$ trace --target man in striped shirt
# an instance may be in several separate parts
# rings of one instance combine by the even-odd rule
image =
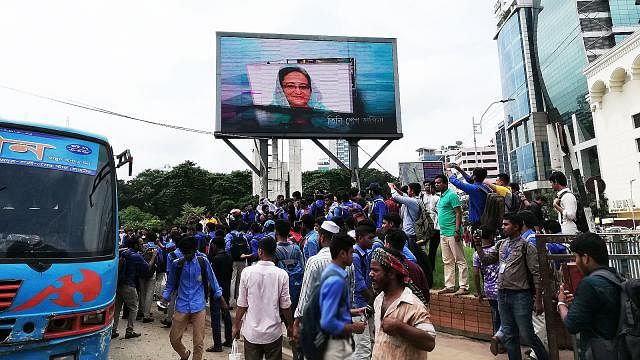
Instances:
[[[315,287],[321,278],[322,271],[332,262],[332,259],[329,246],[330,246],[333,235],[338,233],[340,229],[338,225],[331,221],[324,221],[321,226],[318,232],[319,234],[318,243],[321,248],[318,253],[307,260],[306,262],[303,281],[297,309],[296,307],[294,315],[293,337],[297,340],[299,333],[300,319],[302,318],[305,307]],[[353,300],[353,291],[355,287],[355,280],[353,266],[351,265],[346,268],[348,276],[349,290],[349,297]]]

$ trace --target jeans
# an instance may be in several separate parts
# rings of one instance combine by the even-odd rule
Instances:
[[[214,347],[222,347],[221,336],[221,323],[220,325],[221,316],[224,323],[225,337],[225,342],[231,343],[233,339],[232,338],[232,322],[230,313],[228,309],[222,309],[220,305],[220,299],[215,299],[210,293],[209,303],[210,301],[210,306],[211,322],[213,342]]]
[[[500,315],[498,307],[498,301],[496,300],[489,299],[488,301],[491,307],[492,319],[493,331],[494,335],[498,333],[499,329],[500,329],[501,323]]]
[[[507,351],[510,360],[521,360],[520,336],[531,345],[532,350],[536,353],[538,360],[548,360],[549,356],[541,340],[534,332],[531,315],[533,310],[533,301],[532,296],[529,290],[515,290],[501,289],[498,293],[498,304],[504,335],[503,341]]]

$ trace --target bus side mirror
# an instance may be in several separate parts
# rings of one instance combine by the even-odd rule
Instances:
[[[133,158],[131,154],[129,148],[121,153],[115,156],[118,161],[116,165],[116,169],[120,168],[121,167],[126,164],[129,164],[129,176],[132,176],[132,170]]]

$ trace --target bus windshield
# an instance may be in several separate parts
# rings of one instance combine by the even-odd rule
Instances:
[[[20,159],[29,153],[23,145],[28,144],[43,145],[42,138],[30,138],[3,134],[0,127],[0,196],[0,262],[27,262],[35,260],[49,262],[79,259],[113,257],[115,250],[115,173],[110,153],[105,145],[61,137],[45,138],[52,149],[66,149],[72,153],[64,159],[54,150],[48,162],[45,150],[51,149],[32,145],[31,149],[43,150],[39,157],[40,162]],[[60,165],[61,160],[74,166]],[[80,157],[92,153],[90,157]]]

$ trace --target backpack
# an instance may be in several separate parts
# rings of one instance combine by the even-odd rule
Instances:
[[[505,199],[501,196],[494,192],[490,192],[483,186],[477,187],[486,194],[486,200],[485,207],[481,216],[480,220],[480,224],[487,226],[495,230],[501,229],[502,219],[504,215],[505,205]]]
[[[292,243],[286,246],[278,244],[274,258],[277,260],[276,265],[287,272],[289,279],[289,291],[291,298],[292,304],[298,304],[300,294],[304,275],[304,265],[302,259],[302,253],[299,247]],[[299,258],[295,258],[296,250],[299,254]]]
[[[233,233],[230,233],[232,237],[230,244],[230,253],[234,261],[242,261],[241,255],[246,254],[250,254],[249,246],[246,240],[243,236],[239,236]]]
[[[593,338],[591,345],[592,355],[594,359],[599,359],[596,355],[599,352],[603,353],[602,358],[617,360],[640,360],[640,279],[625,279],[619,275],[615,275],[609,271],[604,269],[599,269],[590,274],[601,277],[620,287],[620,313],[616,337],[612,340],[608,340],[601,338]],[[616,354],[612,357],[611,352],[604,349],[612,350]]]
[[[522,207],[522,203],[520,199],[520,192],[511,192],[504,198],[505,202],[505,212],[516,212],[520,211]]]
[[[205,298],[205,302],[209,292],[209,286],[208,275],[204,258],[204,256],[196,255],[200,267],[201,273],[201,277],[204,290]],[[182,257],[177,261],[176,268],[176,273],[174,286],[174,290],[177,293],[180,283],[181,277],[185,262],[186,261],[184,257]]]
[[[577,206],[576,209],[576,216],[575,223],[579,232],[585,233],[590,232],[590,231],[586,216],[584,209],[584,207],[579,199],[576,197]],[[559,199],[562,199],[562,197],[570,192],[567,191],[560,196]]]
[[[413,254],[416,258],[416,263],[422,270],[425,276],[429,290],[433,285],[433,269],[428,255],[425,251],[423,247],[418,245],[418,244],[410,239],[408,241],[408,248]],[[427,301],[429,301],[430,294],[427,293],[422,295],[424,295]],[[425,306],[427,305],[425,302]]]
[[[376,225],[378,222],[378,214],[376,214],[376,207],[377,203],[382,203],[382,206],[383,204],[385,210],[382,215],[383,216],[387,213],[388,209],[386,204],[383,199],[379,198],[377,199],[373,199],[373,200],[370,211],[370,218]]]
[[[300,346],[305,359],[314,360],[318,360],[323,359],[329,337],[322,329],[320,323],[321,315],[320,296],[322,285],[330,276],[341,276],[336,270],[328,270],[321,278],[319,282],[315,284],[315,287],[304,310],[300,326]],[[338,308],[343,307],[348,296],[348,286],[345,282],[344,293],[340,300]]]
[[[411,217],[413,221],[413,225],[416,236],[416,241],[429,241],[433,237],[434,229],[434,223],[431,217],[430,212],[426,207],[423,201],[416,197],[419,207],[419,213],[417,219],[413,219],[410,214],[410,213],[407,207],[407,214]]]
[[[118,287],[124,283],[125,277],[127,259],[126,258],[129,254],[129,250],[127,249],[123,251],[121,250],[119,254],[118,264],[117,283]]]

